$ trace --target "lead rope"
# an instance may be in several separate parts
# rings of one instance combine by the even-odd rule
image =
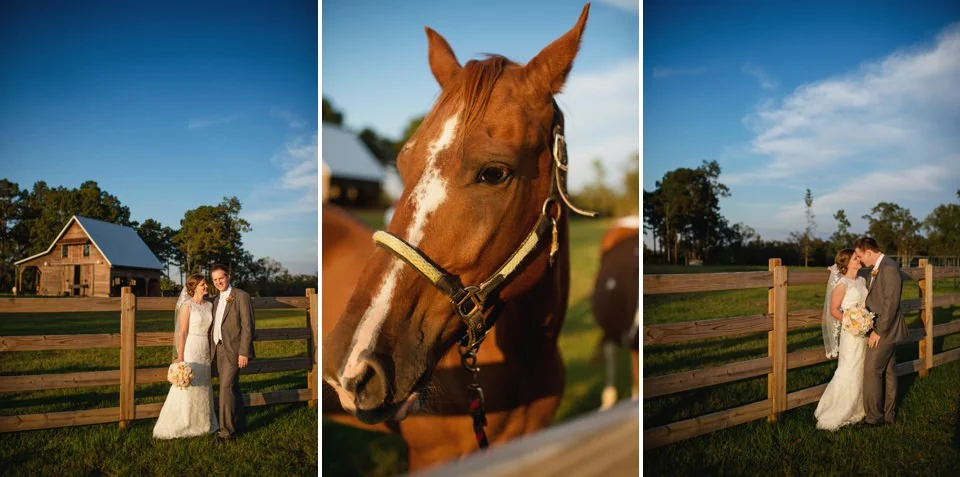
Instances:
[[[477,348],[473,348],[459,344],[459,350],[461,357],[461,362],[464,368],[471,372],[472,378],[472,382],[466,387],[477,394],[469,403],[469,407],[473,422],[473,428],[478,445],[483,452],[490,446],[484,428],[487,425],[484,393],[479,381],[479,367],[476,363],[477,358],[476,354]]]

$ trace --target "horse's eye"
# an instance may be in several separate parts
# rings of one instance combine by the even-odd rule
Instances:
[[[500,166],[485,166],[480,172],[476,181],[492,185],[497,185],[505,182],[508,177],[509,179],[510,172],[507,168]]]

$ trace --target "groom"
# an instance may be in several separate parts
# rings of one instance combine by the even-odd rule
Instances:
[[[237,431],[245,429],[245,412],[242,396],[239,390],[238,371],[248,365],[250,359],[254,358],[253,338],[255,330],[254,325],[254,314],[249,295],[242,290],[231,287],[229,274],[223,265],[215,264],[211,269],[211,277],[215,286],[220,292],[213,306],[214,321],[210,332],[212,360],[216,362],[220,382],[219,405],[219,438],[228,440],[232,438]]]
[[[897,382],[895,352],[896,344],[907,337],[908,331],[900,309],[900,300],[902,289],[902,282],[899,265],[881,252],[875,239],[868,237],[858,239],[855,245],[855,252],[865,266],[873,268],[869,277],[865,277],[867,281],[869,290],[865,303],[867,309],[876,314],[873,329],[868,335],[868,346],[864,361],[863,396],[866,425],[877,426],[894,423],[897,392]]]

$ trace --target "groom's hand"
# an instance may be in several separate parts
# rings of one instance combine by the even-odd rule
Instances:
[[[238,360],[238,364],[239,368],[244,368],[247,366],[248,362],[248,357],[244,356],[239,356]]]
[[[869,339],[868,346],[872,348],[876,348],[877,347],[880,340],[880,336],[876,333],[871,333],[871,335]]]

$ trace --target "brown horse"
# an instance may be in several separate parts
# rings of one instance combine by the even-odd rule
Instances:
[[[595,320],[603,332],[600,344],[602,346],[606,364],[606,384],[601,397],[601,409],[610,408],[617,400],[617,393],[615,385],[615,362],[616,348],[620,346],[627,347],[631,352],[633,383],[633,396],[637,397],[639,384],[639,245],[639,218],[629,217],[617,221],[605,234],[601,242],[601,265],[596,280],[591,302]]]
[[[566,311],[569,283],[567,210],[572,208],[564,192],[566,164],[562,116],[553,99],[564,83],[576,56],[587,19],[588,3],[575,26],[523,66],[496,55],[460,65],[446,40],[427,27],[430,68],[442,92],[416,133],[399,153],[397,164],[405,188],[387,230],[374,235],[381,247],[371,253],[341,316],[323,339],[323,379],[336,391],[342,407],[367,424],[395,421],[409,446],[411,471],[473,452],[485,436],[494,444],[540,429],[551,422],[564,389],[564,368],[557,342]]]

